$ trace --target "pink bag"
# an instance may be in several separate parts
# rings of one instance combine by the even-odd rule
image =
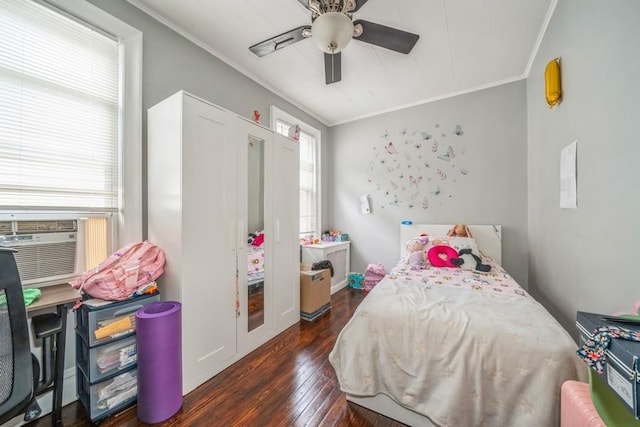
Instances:
[[[380,263],[372,263],[367,266],[364,273],[364,280],[363,282],[365,291],[371,291],[385,275],[386,273],[384,266]]]
[[[103,261],[94,269],[86,272],[77,280],[71,284],[74,288],[78,289],[95,298],[107,300],[124,300],[128,298],[139,288],[157,279],[164,272],[165,256],[162,250],[148,241],[132,243],[118,250]]]

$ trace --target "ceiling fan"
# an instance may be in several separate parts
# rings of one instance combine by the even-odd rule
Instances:
[[[249,47],[250,51],[261,57],[269,54],[307,38],[311,38],[324,53],[325,75],[327,85],[341,80],[341,52],[352,39],[375,45],[401,53],[408,54],[419,39],[419,35],[371,22],[362,20],[353,21],[352,14],[361,8],[368,0],[297,0],[311,12],[312,24],[298,27]]]

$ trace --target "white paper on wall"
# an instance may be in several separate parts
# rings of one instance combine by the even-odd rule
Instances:
[[[576,163],[577,141],[574,141],[561,151],[560,166],[560,208],[577,209],[577,182]]]
[[[369,201],[367,195],[365,195],[360,197],[360,213],[363,214],[370,214],[371,212]]]

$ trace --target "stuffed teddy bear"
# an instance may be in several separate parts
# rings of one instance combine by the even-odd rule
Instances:
[[[428,238],[425,234],[415,238],[410,239],[406,244],[406,249],[408,254],[407,263],[412,270],[421,270],[426,268],[424,261],[424,256],[423,249],[428,242]]]
[[[491,266],[487,264],[482,264],[482,261],[479,255],[474,254],[470,248],[464,248],[459,250],[458,254],[458,258],[454,258],[450,260],[451,263],[463,269],[480,271],[483,272],[488,272],[491,270]]]
[[[452,228],[447,234],[447,236],[452,237],[473,237],[467,225],[463,224],[457,224],[452,227]]]

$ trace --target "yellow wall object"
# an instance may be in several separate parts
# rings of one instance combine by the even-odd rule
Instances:
[[[548,63],[545,70],[545,94],[546,100],[550,107],[551,108],[561,102],[562,98],[561,78],[559,58],[555,58]]]

